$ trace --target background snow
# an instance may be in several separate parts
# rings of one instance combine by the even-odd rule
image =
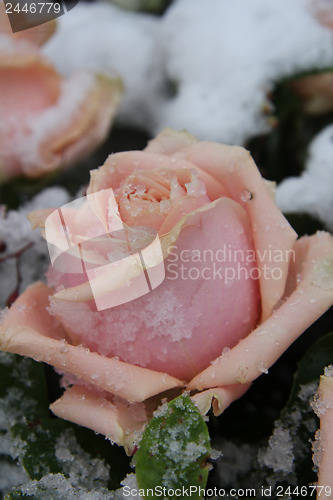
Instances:
[[[331,30],[319,24],[314,16],[312,0],[281,0],[275,3],[264,0],[205,0],[176,0],[162,17],[124,11],[107,3],[79,4],[70,12],[59,18],[58,32],[45,46],[44,51],[62,73],[68,75],[75,69],[89,68],[123,78],[125,90],[117,121],[142,128],[154,135],[168,126],[178,129],[186,129],[199,138],[234,144],[243,144],[252,137],[269,131],[271,126],[269,94],[277,81],[301,72],[333,66],[333,38]],[[333,144],[329,138],[333,131],[329,127],[312,144],[307,169],[302,177],[285,180],[277,190],[277,201],[282,211],[313,213],[333,230]]]

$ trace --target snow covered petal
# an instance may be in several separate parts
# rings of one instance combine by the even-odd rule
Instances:
[[[251,382],[268,369],[299,336],[303,332],[333,304],[333,237],[327,233],[317,233],[316,235],[302,238],[295,243],[295,259],[291,263],[291,267],[286,288],[286,293],[283,297],[281,305],[274,311],[272,315],[236,346],[217,360],[188,384],[188,388],[200,390],[214,386],[218,387],[238,383],[242,384]]]
[[[141,430],[146,423],[147,417],[144,404],[140,403],[130,404],[123,400],[119,399],[115,400],[106,397],[104,393],[98,393],[81,386],[74,385],[63,394],[58,400],[51,404],[50,408],[55,415],[93,430],[104,435],[113,442],[124,447],[129,455],[133,453],[135,437],[137,432]]]

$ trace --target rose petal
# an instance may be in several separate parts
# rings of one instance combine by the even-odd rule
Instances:
[[[113,393],[129,401],[137,402],[142,401],[151,396],[172,388],[184,386],[181,381],[169,375],[121,362],[117,359],[105,357],[78,346],[73,346],[64,341],[59,340],[62,330],[55,318],[49,315],[46,310],[47,300],[50,294],[50,289],[40,282],[28,288],[19,298],[6,315],[0,326],[0,349],[29,357],[50,364],[61,371],[73,374],[83,381],[95,385],[98,389]],[[64,333],[62,339],[66,338]]]
[[[201,390],[212,387],[240,383],[248,383],[254,380],[272,365],[301,333],[325,312],[333,303],[333,238],[327,233],[317,233],[315,236],[301,238],[296,243],[294,248],[296,257],[295,263],[301,270],[298,279],[297,287],[275,313],[236,346],[228,353],[217,360],[188,384],[188,388]]]
[[[31,28],[25,29],[17,33],[13,33],[9,20],[8,16],[6,12],[5,2],[0,2],[0,35],[5,34],[12,37],[16,39],[23,39],[28,41],[38,46],[43,45],[54,33],[56,29],[56,20],[52,20],[44,23],[41,25]]]
[[[223,387],[219,387],[198,393],[190,397],[199,410],[202,415],[205,415],[210,409],[212,407],[214,415],[218,416],[234,401],[241,397],[249,388],[251,384],[236,384],[231,386]]]
[[[248,151],[236,146],[228,146],[207,142],[192,145],[180,152],[175,156],[195,164],[201,169],[223,184],[230,193],[230,197],[242,205],[249,214],[251,222],[256,251],[260,252],[261,258],[257,263],[259,268],[263,271],[260,283],[262,302],[262,320],[268,318],[274,306],[282,296],[285,286],[288,270],[288,261],[279,262],[272,262],[268,250],[285,252],[291,249],[296,239],[297,235],[275,204],[263,181],[258,169]],[[269,270],[277,267],[281,270],[282,278],[278,280],[272,276],[264,280],[264,266]]]
[[[147,420],[144,403],[129,404],[121,400],[115,401],[111,401],[99,394],[80,386],[75,385],[66,390],[62,397],[50,405],[50,409],[56,416],[93,430],[106,436],[108,439],[117,444],[125,447],[126,452],[130,455],[132,454],[135,446],[134,442],[137,434],[143,427]]]

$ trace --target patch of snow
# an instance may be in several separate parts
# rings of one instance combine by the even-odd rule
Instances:
[[[270,437],[268,447],[260,452],[258,458],[261,465],[280,472],[288,473],[293,472],[294,466],[294,461],[293,444],[289,430],[285,428],[278,422],[275,426],[272,436]]]
[[[24,485],[20,486],[19,491],[29,497],[40,500],[50,500],[51,497],[54,500],[74,500],[78,498],[82,500],[108,500],[112,497],[109,490],[105,488],[100,488],[90,491],[83,487],[79,486],[73,486],[70,478],[66,478],[63,474],[58,473],[56,474],[48,474],[44,476],[39,480],[34,480],[29,482]]]
[[[57,187],[53,187],[44,190],[27,203],[17,210],[11,210],[6,213],[5,210],[0,211],[0,241],[5,249],[0,254],[0,270],[1,278],[0,299],[0,308],[5,306],[7,300],[10,295],[15,289],[18,283],[17,271],[20,276],[19,293],[23,292],[26,287],[38,279],[43,279],[45,273],[50,263],[48,253],[46,242],[42,237],[39,230],[32,231],[30,223],[26,216],[32,211],[47,207],[57,207],[62,205],[69,200],[69,195],[63,188]],[[19,253],[26,248],[21,254]]]
[[[77,442],[72,430],[67,430],[58,439],[55,445],[55,454],[57,459],[64,467],[64,469],[69,476],[72,485],[77,486],[84,487],[88,490],[103,486],[107,483],[109,475],[109,470],[103,461],[98,458],[93,458],[88,453],[84,452]]]
[[[313,13],[312,0],[302,0],[271,2],[264,0],[205,0],[176,0],[161,18],[125,11],[113,6],[100,3],[88,4],[81,3],[60,19],[58,33],[45,45],[44,52],[64,74],[68,74],[75,69],[88,68],[123,77],[125,92],[118,119],[130,125],[139,125],[153,134],[168,126],[178,129],[186,129],[201,139],[241,144],[251,137],[269,131],[271,107],[268,96],[277,81],[300,72],[333,66],[332,32],[318,22]]]
[[[282,211],[287,212],[306,213],[317,217],[325,224],[328,229],[333,230],[333,124],[327,127],[318,134],[311,143],[309,149],[309,158],[305,170],[300,177],[293,177],[285,179],[277,186],[276,193],[276,200],[277,204]]]

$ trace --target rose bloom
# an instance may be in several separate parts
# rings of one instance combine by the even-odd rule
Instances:
[[[114,80],[102,75],[97,75],[87,71],[77,72],[65,81],[51,64],[42,54],[39,48],[54,31],[55,23],[52,22],[13,34],[5,10],[4,3],[0,2],[0,183],[19,175],[35,178],[61,167],[66,168],[85,156],[104,140],[107,135],[121,96],[122,88],[119,80]]]
[[[103,434],[133,453],[136,437],[161,401],[173,397],[183,390],[189,391],[201,412],[206,413],[211,406],[217,416],[234,400],[241,396],[255,379],[269,368],[298,336],[333,304],[333,237],[324,232],[297,240],[296,234],[275,204],[272,183],[263,180],[248,151],[239,147],[198,141],[186,132],[169,130],[164,131],[143,150],[111,154],[103,166],[92,172],[87,195],[102,194],[112,187],[122,222],[128,227],[146,226],[158,231],[164,258],[165,280],[149,293],[117,307],[96,311],[88,279],[73,273],[62,273],[51,267],[47,275],[48,285],[36,283],[23,293],[6,314],[0,328],[0,349],[52,364],[65,378],[66,389],[62,397],[50,406],[54,414]],[[95,236],[86,211],[77,209],[70,218],[65,210],[69,237],[76,241]],[[111,227],[113,223],[108,197],[104,196],[94,211]],[[34,227],[43,227],[52,210],[46,209],[30,215]]]

